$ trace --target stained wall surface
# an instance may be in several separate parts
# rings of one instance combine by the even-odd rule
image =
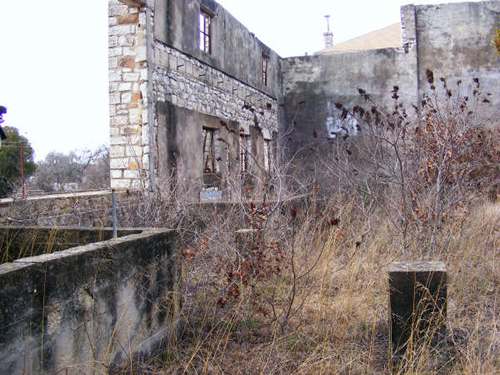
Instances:
[[[131,360],[136,361],[153,354],[175,333],[179,295],[179,263],[176,250],[176,236],[174,232],[155,230],[131,235],[118,239],[76,247],[50,254],[20,259],[0,265],[0,374],[43,374],[68,373],[89,374],[114,372]]]
[[[341,119],[342,111],[335,107],[337,103],[351,109],[357,105],[370,109],[373,104],[367,101],[359,94],[358,89],[364,90],[374,101],[388,107],[392,106],[391,92],[396,85],[401,92],[400,101],[407,104],[416,102],[416,68],[412,51],[407,53],[401,49],[392,48],[344,54],[318,55],[285,59],[283,66],[286,118],[286,132],[291,135],[287,145],[293,152],[312,144],[323,143],[349,132],[356,133],[363,130],[357,128],[354,118],[351,124]],[[347,131],[341,128],[349,125]]]
[[[398,89],[399,102],[404,104],[410,115],[416,115],[412,105],[418,106],[422,96],[430,90],[426,72],[433,70],[438,93],[442,89],[439,78],[446,78],[454,94],[472,97],[475,87],[472,79],[479,78],[482,94],[491,94],[488,98],[491,104],[483,107],[480,114],[492,125],[498,124],[500,97],[500,57],[494,44],[495,34],[500,24],[500,3],[496,1],[477,2],[419,6],[409,5],[401,8],[402,37],[402,47],[337,54],[288,58],[283,60],[283,76],[285,111],[285,127],[290,135],[288,146],[292,155],[313,145],[320,144],[347,133],[354,134],[363,130],[356,120],[348,117],[346,121],[341,120],[342,111],[335,108],[335,103],[339,103],[351,110],[357,104],[369,110],[372,105],[376,104],[390,111],[394,104],[391,93],[395,85]],[[359,88],[365,90],[374,103],[367,102],[358,93]],[[459,89],[456,85],[457,81],[462,81]]]
[[[496,31],[500,29],[500,1],[485,1],[419,6],[415,7],[416,19],[418,58],[418,82],[421,94],[429,88],[426,79],[426,69],[432,70],[436,79],[443,77],[448,80],[448,85],[456,94],[458,90],[464,95],[472,96],[475,86],[472,80],[477,77],[480,81],[480,91],[484,94],[490,93],[491,105],[483,106],[481,112],[484,117],[499,125],[500,111],[500,55],[495,46]],[[463,83],[459,89],[456,84],[460,79]]]

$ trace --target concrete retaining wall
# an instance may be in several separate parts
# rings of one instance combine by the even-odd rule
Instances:
[[[47,255],[21,259],[0,266],[0,373],[23,374],[56,373],[81,373],[85,374],[111,372],[151,354],[174,334],[179,303],[179,261],[176,249],[176,235],[174,231],[149,230],[136,234],[113,240],[77,247]]]

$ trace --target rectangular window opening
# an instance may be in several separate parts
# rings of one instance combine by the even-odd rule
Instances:
[[[208,54],[212,53],[211,52],[211,33],[212,25],[211,27],[212,20],[212,16],[208,13],[203,10],[200,10],[199,21],[199,46],[200,50]]]
[[[270,59],[269,56],[265,55],[263,55],[262,58],[262,83],[266,88],[268,85],[268,75],[269,63]]]
[[[216,154],[216,129],[208,128],[203,128],[203,174],[204,184],[206,188],[214,187],[218,187],[219,177],[219,165],[218,160]]]
[[[242,133],[241,135],[240,133],[240,168],[242,179],[246,176],[249,171],[250,157],[250,136],[247,135]]]

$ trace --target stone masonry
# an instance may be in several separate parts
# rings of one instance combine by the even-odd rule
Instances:
[[[159,100],[172,102],[174,105],[221,118],[239,122],[246,130],[257,121],[263,129],[269,140],[273,132],[278,132],[278,104],[277,99],[270,96],[225,74],[158,42],[155,46],[155,56],[154,89],[155,97]]]
[[[361,103],[357,88],[362,88],[381,106],[392,106],[390,91],[397,85],[401,101],[409,108],[418,103],[425,90],[425,71],[430,68],[439,77],[468,82],[478,78],[484,91],[491,94],[490,119],[498,118],[500,75],[497,52],[493,42],[500,19],[500,2],[492,1],[420,6],[410,5],[401,8],[402,48],[388,48],[337,54],[282,58],[264,44],[214,0],[109,0],[110,53],[111,183],[113,189],[135,189],[168,190],[170,175],[174,181],[185,181],[198,192],[206,188],[205,129],[216,130],[215,142],[225,142],[227,149],[227,166],[215,168],[227,174],[215,176],[221,181],[238,175],[233,166],[241,164],[242,135],[251,140],[251,160],[269,162],[268,149],[279,150],[280,154],[297,155],[320,142],[326,145],[344,131],[356,134],[362,131],[354,119],[345,125],[335,104],[339,102],[349,108]],[[210,46],[207,51],[200,47],[200,21],[204,15],[210,20],[207,32]],[[211,146],[218,161],[223,147],[219,144]],[[265,186],[269,177],[269,168],[256,185]],[[221,128],[230,124],[230,134]]]
[[[156,102],[168,102],[179,108],[185,108],[199,113],[213,116],[225,121],[236,121],[240,126],[241,132],[249,135],[251,126],[258,126],[265,141],[270,141],[278,132],[278,120],[279,108],[277,98],[242,79],[237,78],[216,66],[193,56],[188,52],[184,52],[153,36],[153,29],[157,35],[155,22],[158,18],[157,11],[167,5],[163,0],[145,2],[118,0],[110,0],[109,13],[110,39],[111,163],[111,173],[112,189],[144,189],[153,185],[164,156],[160,154],[158,146],[158,121],[156,113]]]
[[[143,178],[149,164],[148,115],[148,99],[147,95],[148,75],[148,66],[146,48],[146,11],[136,6],[128,6],[117,0],[111,0],[109,4],[109,68],[110,90],[110,139],[111,149],[110,153],[111,183],[112,188],[117,189],[142,188]]]

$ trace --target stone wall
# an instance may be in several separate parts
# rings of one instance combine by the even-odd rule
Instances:
[[[489,110],[481,112],[482,117],[498,118],[500,77],[497,52],[493,40],[499,22],[500,6],[497,1],[421,6],[408,5],[401,8],[402,34],[402,47],[332,55],[308,56],[283,59],[261,42],[222,7],[212,0],[110,0],[110,41],[112,178],[112,186],[116,188],[152,188],[162,191],[170,189],[172,180],[179,181],[201,174],[199,159],[203,149],[201,134],[203,128],[215,118],[226,124],[235,123],[235,133],[262,133],[251,147],[253,160],[262,160],[267,140],[276,143],[279,133],[288,135],[279,145],[288,147],[289,155],[318,144],[328,144],[332,139],[362,131],[355,118],[341,119],[342,113],[334,104],[340,103],[349,108],[358,105],[367,105],[357,92],[359,88],[365,90],[377,104],[390,108],[393,104],[391,91],[397,85],[401,102],[414,114],[413,105],[419,106],[421,96],[428,90],[425,71],[433,70],[436,78],[445,77],[454,85],[462,80],[461,93],[467,95],[474,91],[471,80],[478,77],[484,94],[491,93]],[[211,15],[212,45],[209,54],[199,49],[199,17],[201,9]],[[190,111],[199,124],[183,129],[176,116],[164,117],[167,108],[178,108],[177,112]],[[262,80],[262,62],[265,55],[269,60],[269,81],[266,86]],[[172,163],[182,154],[199,153],[180,164]],[[239,163],[240,147],[234,144],[235,163]],[[195,177],[190,183],[198,190],[203,187]],[[172,128],[178,129],[186,138],[181,141]]]
[[[213,68],[266,93],[273,97],[277,97],[281,94],[280,65],[280,58],[277,53],[264,44],[250,31],[214,0],[155,0],[154,36],[156,41],[164,44]],[[199,49],[199,20],[200,8],[211,15],[211,26],[212,42],[210,54]],[[266,86],[262,81],[262,55],[269,57],[269,79]]]
[[[155,43],[155,68],[153,76],[153,84],[155,99],[159,101],[167,101],[179,107],[218,117],[222,120],[235,121],[247,129],[252,126],[258,126],[271,132],[278,132],[278,103],[277,99],[224,73],[188,56],[161,43]]]
[[[47,255],[21,259],[0,266],[0,373],[22,374],[67,373],[90,374],[115,372],[124,365],[136,364],[162,347],[165,342],[175,334],[179,301],[179,261],[176,249],[176,234],[171,231],[151,230],[114,240],[77,247]]]
[[[110,90],[110,144],[111,186],[116,189],[145,188],[147,183],[146,174],[149,167],[148,98],[147,92],[148,88],[147,33],[146,11],[144,7],[127,5],[118,0],[109,0],[109,68]]]
[[[61,226],[98,227],[100,228],[112,225],[111,218],[112,196],[111,191],[98,191],[94,192],[58,194],[26,198],[17,200],[13,199],[6,199],[0,200],[0,225],[41,226]],[[119,212],[124,214],[122,207],[127,208],[130,202],[139,200],[137,194],[127,191],[119,191],[116,194]]]
[[[111,171],[112,187],[121,189],[152,187],[161,191],[169,189],[170,184],[164,180],[165,173],[179,181],[190,175],[196,175],[203,171],[193,171],[199,164],[185,163],[177,168],[166,171],[169,158],[174,158],[168,153],[188,151],[180,149],[189,144],[189,152],[198,152],[203,155],[201,135],[206,124],[202,122],[184,135],[189,138],[184,143],[174,144],[172,139],[167,140],[166,124],[159,121],[159,109],[166,103],[201,114],[214,117],[225,123],[238,122],[238,131],[249,135],[256,128],[261,134],[258,143],[251,148],[260,155],[253,155],[254,160],[263,159],[264,141],[277,142],[280,108],[277,100],[281,92],[281,60],[277,54],[261,42],[217,3],[210,0],[159,0],[145,2],[138,8],[123,0],[110,0],[110,24],[132,22],[126,27],[122,24],[110,27],[110,43],[116,39],[117,47],[111,47],[111,66],[111,92],[112,98]],[[212,14],[212,47],[209,54],[199,50],[199,20],[200,8]],[[269,60],[267,85],[262,80],[262,62],[265,57]],[[235,148],[233,152],[238,165],[239,149]],[[161,147],[166,144],[172,145],[169,151]],[[199,185],[199,181],[194,180],[190,183]],[[133,65],[132,56],[136,56]]]
[[[204,188],[199,177],[203,174],[203,143],[202,132],[204,127],[214,128],[218,130],[216,149],[226,148],[227,150],[220,154],[221,174],[225,180],[236,179],[239,169],[240,150],[239,133],[251,137],[255,147],[269,141],[272,148],[276,142],[279,129],[278,119],[279,105],[276,99],[223,73],[158,42],[155,47],[155,69],[153,77],[154,93],[156,100],[156,154],[158,158],[156,164],[156,173],[158,186],[166,186],[168,178],[175,174],[176,182],[185,187],[190,185],[193,191],[192,198],[198,200]],[[264,169],[263,152],[254,150],[251,160],[253,175],[259,180],[258,171]],[[167,121],[162,112],[163,103],[167,103],[171,111]],[[221,199],[235,199],[239,194],[227,194],[221,190]],[[185,117],[179,117],[187,111],[191,113],[189,120]],[[175,167],[168,159],[176,159]],[[231,161],[222,159],[230,154]],[[229,164],[238,168],[229,170]],[[260,136],[252,137],[255,130]],[[174,107],[178,115],[174,116]],[[232,123],[231,129],[226,128]],[[234,193],[239,189],[233,188]]]

